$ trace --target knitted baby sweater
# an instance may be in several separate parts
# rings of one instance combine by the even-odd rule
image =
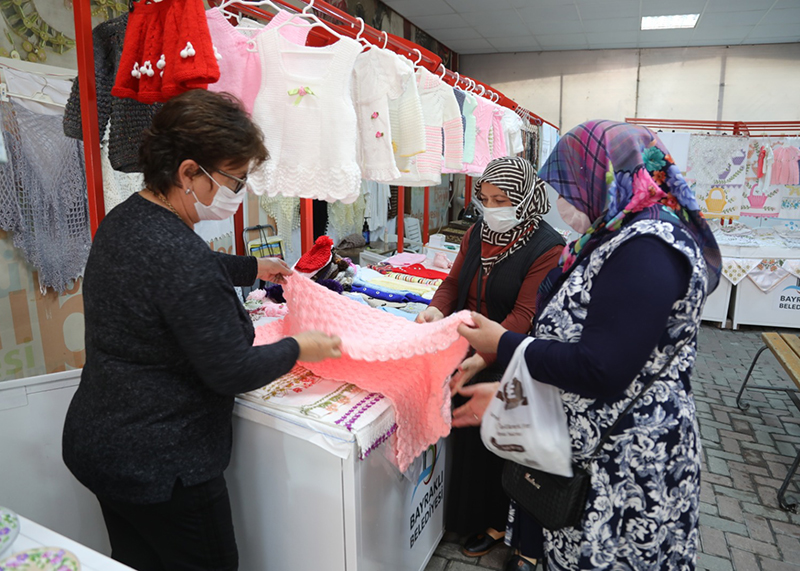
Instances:
[[[157,3],[147,4],[141,1],[135,5],[130,15],[120,64],[112,91],[112,96],[132,98],[144,103],[163,102],[190,89],[205,88],[219,79],[220,71],[212,45],[202,0],[162,0]]]
[[[443,155],[445,164],[450,168],[456,168],[461,164],[463,156],[463,138],[459,106],[451,87],[443,82],[438,76],[423,68],[418,68],[416,72],[417,85],[421,98],[426,137],[425,152],[411,158],[408,172],[404,172],[394,183],[409,186],[435,186],[441,184]]]
[[[465,101],[463,107],[463,115],[465,119],[464,149],[463,154],[463,161],[465,166],[474,160],[477,128],[476,110],[477,108],[477,99],[472,93],[465,93]],[[465,172],[462,167],[461,172]]]
[[[160,107],[160,104],[152,105],[143,104],[131,99],[123,99],[111,96],[111,92],[118,69],[128,21],[128,13],[100,24],[92,30],[95,67],[98,121],[100,132],[105,132],[106,126],[110,122],[108,152],[110,163],[114,170],[129,173],[139,171],[138,158],[138,150],[141,143],[143,131],[150,126],[153,117]],[[81,117],[79,83],[76,77],[73,83],[72,90],[65,109],[63,123],[64,134],[68,137],[83,140]]]
[[[476,124],[476,131],[474,159],[469,163],[465,165],[465,171],[469,174],[481,174],[485,169],[491,159],[491,154],[489,142],[489,136],[492,125],[492,104],[481,97],[475,97],[477,105],[474,113]]]
[[[422,105],[416,81],[409,81],[407,88],[401,97],[389,101],[390,120],[392,137],[392,144],[398,169],[402,172],[408,172],[410,168],[410,158],[426,151],[425,125],[423,116]],[[402,64],[408,68],[413,75],[413,64],[407,59],[400,57]]]
[[[206,11],[208,25],[214,47],[219,55],[220,80],[208,86],[209,91],[226,92],[234,95],[240,99],[248,113],[252,113],[253,107],[261,82],[261,65],[259,56],[252,42],[265,30],[275,28],[292,17],[287,11],[280,10],[266,26],[250,35],[232,25],[217,7]],[[297,44],[305,45],[310,27],[283,26],[280,33],[286,38]]]
[[[353,87],[353,97],[356,108],[359,132],[358,157],[364,179],[382,182],[390,182],[400,177],[400,172],[397,167],[392,146],[393,134],[390,121],[389,101],[398,99],[413,80],[413,70],[402,62],[402,58],[390,51],[376,48],[372,48],[357,57],[354,68]]]
[[[522,138],[522,134],[523,120],[513,111],[507,108],[503,110],[502,123],[502,128],[506,138],[507,152],[509,156],[514,156],[524,151],[524,146]]]
[[[252,118],[263,130],[270,159],[250,175],[253,188],[259,194],[290,196],[351,203],[359,196],[361,171],[356,160],[357,121],[351,93],[351,78],[355,61],[362,48],[359,42],[346,37],[324,47],[301,46],[288,40],[275,28],[261,33],[256,40],[262,66],[262,79]]]
[[[508,156],[507,143],[506,136],[504,131],[502,122],[504,114],[504,109],[498,105],[491,103],[492,109],[492,119],[491,142],[491,153],[492,159],[496,158],[500,158]]]

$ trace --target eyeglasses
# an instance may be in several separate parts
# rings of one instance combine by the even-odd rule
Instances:
[[[214,171],[236,182],[236,186],[233,188],[228,187],[232,192],[237,193],[247,186],[247,174],[243,178],[239,178],[223,171],[218,169]],[[201,166],[199,167],[208,177],[213,179],[209,173]]]

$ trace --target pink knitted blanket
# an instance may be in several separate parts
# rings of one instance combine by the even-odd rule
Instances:
[[[440,438],[449,435],[451,418],[448,379],[466,355],[468,342],[457,333],[457,327],[461,322],[472,323],[468,311],[462,311],[434,323],[418,324],[350,300],[295,273],[287,279],[284,290],[289,312],[285,318],[257,328],[255,344],[267,344],[306,330],[319,330],[342,338],[342,359],[331,359],[316,363],[301,363],[305,367],[323,378],[353,383],[367,391],[381,393],[393,403],[398,427],[394,447],[399,469],[404,472],[416,456]]]

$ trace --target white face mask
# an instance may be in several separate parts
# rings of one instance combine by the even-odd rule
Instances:
[[[511,206],[506,207],[497,207],[493,208],[483,207],[483,214],[484,220],[490,230],[499,233],[504,233],[516,227],[521,221],[516,216],[517,207]]]
[[[563,221],[577,232],[583,234],[591,227],[591,221],[588,215],[579,210],[560,195],[557,200],[557,209]]]
[[[195,199],[195,209],[200,220],[223,220],[228,218],[235,214],[241,205],[246,194],[246,189],[244,188],[237,193],[226,186],[219,183],[201,167],[201,169],[219,188],[210,205],[206,205],[200,202],[193,190],[191,192]]]

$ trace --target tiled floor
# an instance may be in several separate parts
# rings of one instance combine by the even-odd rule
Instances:
[[[700,530],[701,540],[698,569],[714,571],[800,571],[800,517],[778,508],[777,491],[797,453],[800,442],[800,414],[785,393],[749,391],[744,398],[752,406],[744,413],[735,406],[735,398],[748,367],[762,343],[760,337],[762,329],[754,328],[738,331],[722,330],[708,324],[701,330],[697,363],[692,379],[704,449],[704,468],[702,485]],[[425,571],[470,571],[502,569],[508,551],[504,546],[478,559],[462,555],[457,538],[447,533]],[[791,381],[768,350],[761,357],[750,383],[785,387],[792,386]],[[794,494],[800,500],[799,475],[789,487],[789,498]]]

